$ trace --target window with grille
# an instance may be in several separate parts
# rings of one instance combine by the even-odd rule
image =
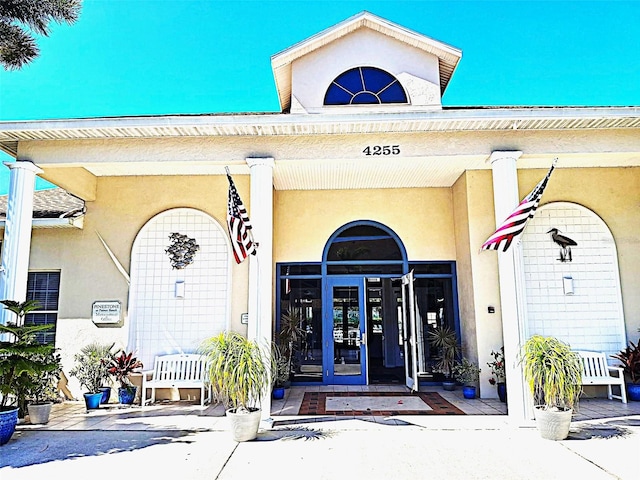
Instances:
[[[51,324],[56,325],[57,321],[60,277],[60,272],[31,272],[28,274],[27,291],[27,300],[37,300],[40,304],[40,309],[27,315],[25,322],[28,325],[38,325]],[[55,344],[56,327],[55,326],[50,329],[39,333],[35,336],[41,344]]]
[[[324,105],[401,104],[407,103],[407,96],[402,86],[396,78],[389,73],[374,67],[364,66],[351,69],[338,76],[331,84],[326,92],[324,101]]]

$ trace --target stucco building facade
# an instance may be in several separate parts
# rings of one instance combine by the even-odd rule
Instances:
[[[15,156],[4,232],[2,286],[5,297],[24,298],[28,273],[58,273],[55,340],[69,369],[75,352],[90,340],[113,341],[136,351],[147,365],[160,353],[195,350],[202,339],[228,328],[269,341],[278,333],[282,313],[294,311],[305,334],[299,343],[293,381],[305,384],[370,383],[399,378],[408,382],[441,382],[427,332],[438,325],[457,331],[465,355],[481,365],[480,396],[497,396],[489,382],[491,351],[505,346],[510,415],[522,419],[530,415],[516,358],[519,343],[534,333],[557,336],[576,348],[614,353],[639,336],[640,318],[640,107],[444,107],[440,101],[462,55],[460,50],[364,12],[271,57],[282,112],[265,113],[102,118],[0,123],[0,148]],[[507,252],[480,251],[480,246],[517,204],[545,176],[554,158],[559,159],[537,212],[517,244]],[[259,252],[240,265],[234,262],[226,226],[228,181],[224,167],[228,167],[251,218]],[[31,219],[32,180],[37,173],[84,202],[82,211],[52,226]],[[199,248],[191,265],[173,269],[166,251],[175,232],[196,240]],[[107,325],[95,324],[94,302],[118,302],[121,320]],[[575,240],[571,261],[563,261],[548,232],[553,227]],[[415,327],[403,325],[411,290]],[[30,247],[17,237],[29,225]]]

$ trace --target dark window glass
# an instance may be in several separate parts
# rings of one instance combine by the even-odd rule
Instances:
[[[25,320],[25,324],[30,325],[34,325],[57,324],[57,315],[59,294],[60,272],[32,272],[28,274],[27,289],[27,300],[36,300],[40,302],[41,308],[34,313],[28,314]],[[55,326],[50,329],[36,334],[36,338],[40,343],[55,344],[55,338],[56,328]]]
[[[395,82],[386,89],[380,92],[379,95],[381,103],[404,103],[396,101],[397,98],[406,98],[404,91],[402,87],[399,82]]]
[[[402,275],[402,263],[396,264],[369,264],[347,265],[327,265],[327,274],[332,275],[339,275],[352,274],[356,275],[365,274],[377,274]]]
[[[384,260],[402,260],[402,254],[397,244],[394,239],[390,237],[384,238],[377,238],[343,241],[334,241],[330,247],[327,256],[327,261],[361,261]]]
[[[277,321],[275,340],[282,354],[290,366],[290,380],[298,382],[315,382],[322,383],[322,300],[321,279],[281,279],[280,313],[281,317]],[[286,336],[287,332],[294,331],[294,335]]]
[[[425,364],[419,368],[424,372],[423,379],[431,381],[444,381],[444,373],[438,370],[437,366],[440,350],[432,346],[429,341],[429,332],[437,328],[448,328],[455,331],[456,327],[453,306],[453,296],[451,279],[436,279],[416,278],[414,284],[414,290],[416,303],[417,323],[422,329],[423,346],[425,354]]]
[[[321,264],[310,264],[306,265],[280,265],[280,273],[282,276],[291,275],[321,275]]]
[[[379,98],[375,95],[371,93],[367,92],[361,92],[353,96],[351,103],[354,104],[374,104],[381,103]]]
[[[413,270],[415,275],[416,274],[447,275],[452,274],[452,263],[419,263],[413,264],[412,262],[409,266],[409,270]]]
[[[325,105],[346,105],[350,103],[353,94],[334,84],[332,84],[327,91],[325,98]]]
[[[325,95],[324,104],[329,105],[370,104],[393,103],[407,103],[406,93],[396,78],[389,73],[374,67],[356,67],[341,74],[331,83]]]

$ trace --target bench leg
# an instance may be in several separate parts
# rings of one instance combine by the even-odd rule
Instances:
[[[141,407],[144,408],[145,408],[146,404],[146,385],[144,381],[143,381],[142,385],[141,398]]]

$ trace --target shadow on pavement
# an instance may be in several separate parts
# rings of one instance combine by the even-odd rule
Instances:
[[[0,448],[0,467],[20,467],[57,461],[70,460],[91,456],[97,456],[137,450],[156,445],[180,442],[185,443],[193,443],[188,437],[194,432],[180,431],[103,431],[16,431],[10,441]]]

